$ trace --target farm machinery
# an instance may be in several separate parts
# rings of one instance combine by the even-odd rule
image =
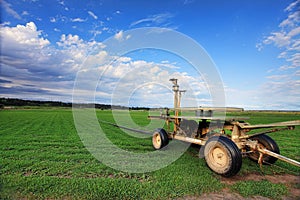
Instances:
[[[173,82],[174,102],[174,108],[170,109],[166,108],[159,116],[148,116],[149,119],[165,120],[166,128],[159,128],[153,133],[152,142],[154,149],[159,150],[167,146],[170,140],[178,140],[194,144],[201,145],[200,154],[204,157],[208,167],[216,173],[226,177],[233,176],[239,172],[242,164],[242,157],[246,156],[260,164],[274,164],[279,159],[300,167],[300,162],[291,159],[281,155],[277,144],[267,133],[285,130],[294,130],[296,125],[300,125],[300,120],[281,122],[266,124],[252,125],[246,122],[248,118],[244,117],[224,117],[213,114],[220,112],[240,112],[244,110],[240,108],[216,107],[209,107],[187,108],[180,107],[181,96],[184,90],[179,90],[178,79],[169,79]],[[184,111],[196,114],[193,116],[183,116],[180,114]],[[259,129],[260,132],[249,134],[250,130]]]

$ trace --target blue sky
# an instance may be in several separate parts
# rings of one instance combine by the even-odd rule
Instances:
[[[182,33],[193,39],[204,48],[216,65],[224,84],[227,106],[237,106],[249,109],[287,109],[300,110],[300,26],[300,1],[278,0],[273,1],[267,0],[244,1],[236,0],[210,0],[141,1],[135,0],[128,1],[110,0],[98,1],[50,0],[1,0],[1,43],[0,96],[43,100],[72,101],[73,86],[77,73],[92,47],[103,49],[101,56],[111,56],[101,47],[102,42],[111,37],[121,39],[127,30],[145,27],[158,27],[171,29]],[[132,93],[130,100],[119,104],[134,106],[172,106],[172,96],[170,91],[168,79],[175,76],[182,82],[182,86],[191,89],[182,97],[186,107],[195,102],[201,105],[210,105],[209,92],[202,77],[193,71],[192,67],[184,60],[167,52],[156,50],[140,50],[120,57],[120,61],[109,67],[107,65],[105,77],[95,94],[98,103],[111,103],[113,94],[120,79],[124,78],[126,71],[137,69],[136,77],[143,77],[143,83],[148,81],[144,88],[132,89],[136,83],[132,82],[127,83],[128,91],[123,89],[124,95],[128,92]],[[83,91],[82,101],[89,101],[92,99],[84,99],[84,94],[92,91]],[[97,73],[101,74],[103,69],[100,65]],[[162,84],[154,84],[155,81]]]

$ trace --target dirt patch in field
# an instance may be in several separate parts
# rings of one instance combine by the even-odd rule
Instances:
[[[265,175],[252,173],[250,174],[243,175],[241,176],[237,175],[229,178],[221,177],[221,182],[226,184],[230,185],[234,184],[239,181],[244,181],[251,180],[256,181],[267,180],[273,183],[292,184],[296,183],[300,183],[300,177],[295,175],[286,174],[282,175]]]
[[[204,194],[200,196],[187,196],[183,198],[178,199],[181,200],[270,200],[270,199],[265,197],[259,196],[248,197],[246,198],[242,196],[241,195],[236,193],[232,193],[229,189],[226,188],[221,191],[222,192],[214,193]]]
[[[240,181],[248,181],[246,180],[258,181],[267,180],[273,183],[279,183],[284,184],[288,187],[289,191],[289,195],[282,197],[283,200],[299,200],[300,198],[300,188],[296,188],[294,184],[300,184],[300,176],[292,175],[288,174],[280,175],[264,175],[252,173],[253,174],[249,174],[241,176],[237,175],[233,177],[229,178],[220,177],[220,181],[223,183],[227,185],[232,185]],[[200,196],[188,196],[181,198],[178,199],[181,200],[212,200],[210,199],[219,200],[272,200],[269,198],[260,196],[244,197],[237,193],[235,193],[231,192],[228,188],[225,188],[221,191],[216,193],[203,194]]]
[[[252,174],[248,174],[241,176],[237,176],[239,175],[230,178],[226,178],[222,177],[221,182],[226,184],[228,185],[232,185],[238,182],[239,181],[245,181],[249,180],[258,181],[267,180],[271,182],[276,184],[277,183],[285,184],[289,190],[289,195],[285,197],[282,198],[286,200],[300,199],[300,188],[296,188],[294,184],[300,184],[300,176],[293,175],[289,174],[277,175],[266,175],[251,173]],[[267,200],[268,198],[263,197]],[[256,197],[253,199],[257,199]]]
[[[27,176],[31,176],[33,173],[30,171],[28,171],[23,174],[23,175],[27,177]]]

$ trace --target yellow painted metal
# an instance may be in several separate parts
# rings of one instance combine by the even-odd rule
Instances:
[[[172,135],[174,136],[170,136],[174,139],[175,139],[191,143],[200,145],[204,145],[206,142],[205,140],[197,139],[183,136],[177,135]]]
[[[265,124],[249,125],[247,125],[239,124],[240,127],[244,129],[250,129],[267,128],[281,126],[291,126],[300,125],[300,120],[294,120],[294,121],[278,122],[277,123]]]
[[[281,155],[268,150],[264,148],[258,148],[258,150],[260,153],[269,155],[284,161],[289,163],[298,167],[300,167],[300,162],[297,161],[286,157]]]
[[[178,129],[178,127],[180,122],[178,118],[180,109],[177,108],[180,108],[180,102],[182,93],[186,92],[184,91],[186,90],[179,90],[179,85],[177,83],[177,79],[173,78],[169,80],[173,83],[174,100],[175,116],[174,131],[175,133]]]
[[[179,108],[179,85],[177,83],[177,79],[174,78],[169,80],[173,83],[174,100],[175,116],[178,116],[179,114],[179,110],[176,108]],[[174,128],[174,132],[178,131],[177,130],[177,126],[179,125],[179,121],[178,118],[175,118]]]
[[[231,112],[241,112],[245,110],[243,108],[229,107],[173,107],[175,108],[171,108],[171,110],[175,110],[188,111],[194,111],[198,110],[209,111]]]

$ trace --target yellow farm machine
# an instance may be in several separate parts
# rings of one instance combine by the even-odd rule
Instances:
[[[281,155],[277,144],[267,133],[285,130],[293,130],[296,125],[300,125],[300,120],[273,123],[269,124],[264,124],[252,125],[246,122],[248,118],[244,117],[224,117],[213,114],[220,112],[240,112],[244,110],[240,108],[218,107],[208,107],[186,108],[180,107],[181,94],[185,90],[179,90],[178,79],[169,79],[173,82],[174,102],[174,108],[170,109],[166,108],[160,115],[154,116],[148,116],[149,119],[154,119],[165,120],[166,128],[159,128],[153,133],[152,140],[154,149],[159,150],[167,146],[170,140],[178,140],[202,146],[201,151],[209,168],[216,173],[228,177],[233,176],[239,172],[242,164],[242,157],[246,156],[260,164],[273,164],[279,159],[300,167],[300,162],[291,159]],[[184,116],[180,113],[184,112],[195,113],[194,116]],[[262,129],[264,130],[253,134],[249,134],[250,131],[256,129]]]

